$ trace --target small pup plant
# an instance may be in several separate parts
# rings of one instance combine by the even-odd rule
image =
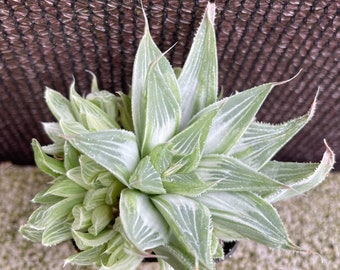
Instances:
[[[325,153],[320,163],[296,163],[271,161],[272,157],[310,120],[314,111],[315,101],[307,114],[279,125],[257,122],[254,117],[276,83],[267,83],[225,98],[219,98],[217,55],[214,27],[215,4],[208,3],[203,19],[198,29],[189,54],[182,69],[173,69],[164,54],[157,47],[151,37],[147,23],[135,57],[130,95],[119,93],[115,94],[99,89],[94,74],[90,93],[84,98],[75,91],[74,81],[70,87],[69,100],[54,90],[47,89],[45,95],[46,101],[57,122],[43,124],[47,134],[54,143],[42,147],[36,139],[32,141],[36,164],[41,170],[54,178],[46,190],[37,194],[32,201],[40,205],[30,216],[27,223],[20,228],[20,232],[28,239],[49,246],[72,240],[80,251],[66,259],[66,263],[78,265],[94,265],[103,270],[131,270],[140,265],[144,258],[153,257],[158,260],[161,269],[215,269],[215,262],[224,258],[223,242],[250,239],[269,247],[297,251],[302,250],[290,240],[283,224],[272,203],[299,195],[320,184],[334,165],[334,154],[325,142]]]

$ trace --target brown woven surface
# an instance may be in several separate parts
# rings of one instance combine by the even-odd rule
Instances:
[[[53,120],[44,102],[43,95],[45,85],[53,88],[66,95],[73,75],[76,79],[78,91],[82,93],[88,92],[91,77],[84,70],[90,70],[97,75],[101,88],[112,91],[129,90],[133,58],[143,31],[143,20],[138,1],[99,1],[39,0],[35,1],[3,0],[0,5],[0,160],[10,160],[17,163],[32,163],[30,143],[32,137],[38,138],[42,143],[48,143],[39,122]],[[318,110],[312,122],[278,155],[278,159],[302,161],[320,161],[323,150],[323,137],[327,140],[336,153],[340,155],[340,79],[339,75],[340,4],[339,0],[311,0],[299,1],[279,0],[251,0],[231,1],[216,1],[217,7],[216,25],[220,71],[220,87],[226,95],[266,82],[284,80],[293,76],[302,68],[302,72],[298,78],[286,85],[275,88],[259,114],[259,119],[276,123],[304,114],[308,109],[318,88],[320,89]],[[143,1],[155,41],[163,51],[178,41],[177,45],[167,55],[173,66],[181,66],[188,52],[193,37],[207,1],[172,1],[150,0]]]

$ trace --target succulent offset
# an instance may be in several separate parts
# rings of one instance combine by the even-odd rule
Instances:
[[[289,238],[282,222],[272,203],[302,194],[321,183],[334,164],[334,154],[328,146],[320,163],[298,163],[271,161],[272,157],[310,120],[314,111],[315,101],[307,114],[279,125],[257,122],[254,117],[273,87],[281,83],[269,83],[220,99],[218,95],[218,78],[217,54],[214,27],[215,4],[209,3],[183,68],[174,70],[166,58],[153,42],[146,22],[144,35],[139,45],[134,64],[130,94],[114,93],[98,89],[96,78],[93,74],[91,92],[84,98],[76,92],[74,83],[70,86],[69,100],[54,90],[47,88],[45,96],[47,104],[58,122],[44,123],[44,128],[53,143],[43,147],[36,140],[32,141],[36,164],[41,170],[54,178],[48,189],[37,194],[33,200],[40,205],[29,218],[27,223],[20,228],[20,232],[28,239],[49,246],[73,239],[80,251],[66,259],[66,263],[82,265],[96,265],[101,269],[134,269],[147,257],[156,257],[162,269],[214,269],[216,260],[224,257],[222,246],[223,241],[250,239],[270,247],[291,250],[301,250]]]

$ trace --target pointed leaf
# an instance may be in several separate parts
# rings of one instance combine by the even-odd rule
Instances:
[[[45,99],[48,106],[50,110],[54,116],[57,120],[64,119],[66,119],[75,120],[73,112],[71,106],[70,101],[68,100],[58,92],[47,87],[45,93]]]
[[[105,204],[107,191],[107,188],[101,188],[97,189],[92,189],[88,191],[84,199],[83,204],[85,208],[85,209],[89,211],[94,209]]]
[[[155,248],[154,251],[157,255],[164,257],[164,260],[174,268],[172,269],[195,269],[195,259],[193,255],[187,252],[180,249],[181,246],[177,244],[170,243],[164,246],[160,246]]]
[[[62,161],[56,159],[49,156],[44,153],[39,143],[36,139],[32,139],[32,147],[34,152],[34,156],[35,162],[39,169],[40,169],[47,174],[51,175],[52,176],[57,176],[65,173],[64,165]]]
[[[100,246],[107,242],[112,238],[115,233],[115,231],[111,229],[105,229],[95,236],[89,233],[88,233],[72,230],[72,234],[78,248],[82,250],[84,250],[90,247],[95,247]]]
[[[71,213],[73,207],[78,204],[82,202],[83,198],[79,197],[69,197],[71,198],[66,198],[56,203],[49,207],[42,213],[41,218],[39,221],[39,225],[35,226],[39,229],[44,229],[64,221],[67,216]]]
[[[122,127],[126,130],[130,131],[134,131],[133,121],[132,118],[131,99],[130,97],[122,92],[118,92],[118,93],[120,96],[120,101],[118,104],[118,108],[120,116],[120,123]]]
[[[82,124],[88,128],[89,130],[96,131],[102,130],[109,129],[119,128],[119,126],[115,121],[114,119],[110,119],[108,115],[102,110],[90,101],[83,98],[79,96],[73,96],[72,101],[74,105],[77,109],[78,112],[79,110],[79,115],[83,115],[83,119]]]
[[[105,248],[104,244],[103,246],[98,246],[84,250],[69,257],[65,260],[65,264],[78,265],[84,266],[88,265],[92,265],[97,262],[100,261],[100,256],[103,252]]]
[[[63,134],[63,133],[61,128],[59,124],[60,123],[54,122],[45,122],[43,123],[42,123],[44,131],[53,142],[60,142],[65,140],[60,136]]]
[[[215,9],[215,4],[211,3],[208,3],[203,19],[196,33],[196,35],[186,61],[178,79],[181,93],[183,118],[182,119],[181,128],[185,127],[193,115],[195,114],[207,106],[215,102],[217,98],[218,86],[218,69],[216,43],[214,27]]]
[[[253,192],[273,190],[280,188],[287,188],[287,186],[264,175],[251,168],[234,158],[223,155],[218,155],[207,155],[202,158],[196,171],[195,171],[199,178],[209,183],[209,182],[218,183],[211,189],[217,191],[248,191]]]
[[[86,190],[77,184],[73,181],[69,179],[65,176],[60,176],[54,180],[53,184],[45,193],[46,195],[50,194],[53,195],[67,198],[68,197],[84,197]]]
[[[85,183],[92,185],[99,173],[106,172],[106,169],[85,155],[81,155],[79,159],[81,171],[81,174]]]
[[[105,90],[101,90],[101,91],[89,93],[86,97],[86,100],[90,101],[106,114],[110,120],[114,125],[118,125],[116,121],[118,116],[118,98],[113,94]]]
[[[67,141],[65,141],[64,144],[64,166],[67,171],[75,167],[79,166],[79,152]]]
[[[218,111],[220,107],[219,106],[206,113],[200,117],[196,119],[187,127],[171,139],[170,142],[172,145],[173,152],[178,155],[187,155],[192,153],[196,150],[197,146],[199,147],[201,152],[203,150],[207,137],[209,133],[212,122]]]
[[[109,130],[107,131],[103,131],[77,135],[67,138],[76,149],[85,154],[112,173],[119,180],[125,185],[128,186],[128,179],[136,167],[139,160],[139,152],[135,136],[133,133],[123,130]]]
[[[195,173],[187,173],[183,174],[175,174],[169,177],[168,177],[163,180],[163,184],[167,192],[168,193],[177,194],[190,197],[195,197],[200,195],[208,190],[213,187],[216,183],[212,182],[205,182],[201,180],[200,179]]]
[[[211,218],[210,212],[207,207],[196,201],[179,195],[169,194],[152,197],[152,201],[171,227],[175,235],[178,239],[183,247],[205,266],[206,268],[211,269],[213,264],[211,251],[210,249],[212,233]]]
[[[264,165],[296,134],[303,128],[310,119],[310,114],[304,116],[279,125],[273,125],[265,123],[253,122],[241,138],[228,154],[234,156],[255,169],[260,169]]]
[[[150,201],[148,196],[135,190],[126,189],[122,191],[120,201],[120,216],[124,231],[127,237],[135,247],[141,251],[151,249],[157,246],[166,244],[168,240],[169,229],[167,224],[161,215]]]
[[[129,180],[129,185],[133,188],[137,189],[145,193],[150,194],[162,194],[166,193],[166,192],[162,184],[162,180],[160,175],[156,170],[151,162],[150,157],[151,156],[145,156],[139,163],[133,174],[131,176]]]
[[[230,234],[232,231],[235,238],[242,236],[263,244],[269,247],[296,250],[298,249],[289,239],[282,222],[274,207],[259,197],[251,193],[245,192],[208,192],[197,198],[197,200],[207,206],[211,212],[215,231],[220,239],[230,241]],[[224,228],[226,228],[226,235],[224,235]]]
[[[80,166],[77,166],[67,171],[66,175],[69,179],[73,181],[77,184],[85,189],[91,189],[91,185],[88,184],[84,182],[83,178],[81,174],[81,170]]]
[[[295,180],[294,184],[288,183],[291,185],[292,189],[287,190],[283,190],[266,196],[266,200],[272,203],[281,200],[285,200],[292,197],[299,195],[315,187],[321,183],[326,177],[332,168],[335,162],[335,155],[329,147],[325,141],[326,150],[321,161],[319,165],[313,173],[307,177],[299,180]],[[289,170],[290,164],[280,163],[279,171],[282,172]],[[312,168],[308,163],[305,167]],[[289,175],[284,175],[287,176],[289,177]]]
[[[113,221],[113,214],[112,207],[111,207],[107,205],[103,205],[94,209],[91,216],[92,225],[88,230],[88,232],[94,235],[98,235],[104,228],[106,228],[109,223]]]
[[[131,100],[132,104],[132,114],[134,130],[138,141],[140,145],[143,139],[145,126],[146,106],[146,102],[145,98],[146,94],[145,81],[147,73],[149,66],[158,56],[162,54],[152,39],[149,31],[149,27],[147,21],[146,16],[144,16],[145,20],[145,25],[143,38],[140,42],[135,58],[133,67],[132,84],[131,90],[132,96]]]
[[[154,61],[149,67],[145,83],[146,94],[145,115],[145,122],[142,149],[143,156],[147,155],[157,145],[167,142],[176,132],[179,126],[181,114],[180,102],[180,95],[176,77],[168,61],[163,54]]]
[[[85,209],[85,207],[81,205],[75,205],[72,210],[72,214],[74,218],[74,220],[72,224],[72,229],[77,230],[81,230],[86,229],[91,226],[91,212]]]
[[[68,240],[72,239],[71,226],[69,223],[61,222],[53,225],[45,230],[42,235],[42,244],[45,246],[50,246],[58,244]]]
[[[195,120],[203,114],[207,113],[207,111],[214,110],[217,106],[221,107],[214,119],[207,138],[205,147],[204,154],[210,154],[214,153],[219,154],[227,153],[241,137],[248,127],[267,96],[275,84],[269,83],[241,92],[215,103],[203,110],[192,119]]]
[[[166,144],[162,144],[157,146],[151,151],[150,156],[151,162],[155,168],[159,173],[162,173],[169,167],[173,157],[172,146],[171,144],[167,143]]]
[[[35,228],[29,224],[24,224],[26,225],[21,226],[19,231],[22,235],[25,238],[33,242],[40,243],[41,243],[42,239],[42,235],[44,230],[40,230]]]
[[[69,135],[76,135],[80,134],[89,133],[89,132],[81,123],[77,121],[61,119],[59,122],[64,134],[64,139],[66,139],[65,137]]]

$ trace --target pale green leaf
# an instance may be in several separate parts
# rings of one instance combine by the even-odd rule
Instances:
[[[57,157],[62,157],[63,155],[64,141],[59,141],[59,142],[47,145],[41,147],[42,151],[48,155],[54,156]]]
[[[89,133],[89,132],[81,123],[77,121],[61,119],[59,122],[64,134],[64,138],[65,140],[67,136],[77,135],[80,134]]]
[[[150,156],[151,162],[155,168],[159,173],[162,173],[169,167],[173,157],[172,146],[171,144],[167,143],[165,144],[161,144],[157,146],[151,151]]]
[[[58,202],[62,200],[63,198],[61,197],[49,194],[45,194],[45,191],[42,191],[37,193],[32,200],[32,202],[42,204],[46,204],[50,205]]]
[[[115,205],[115,207],[118,203],[118,202],[120,195],[121,192],[125,187],[121,182],[115,179],[114,178],[109,187],[108,185],[106,196],[105,203],[109,205]]]
[[[39,208],[33,212],[28,222],[36,229],[44,229],[64,221],[68,217],[71,212],[73,207],[78,204],[82,202],[83,199],[79,197],[70,197],[59,201],[54,204],[50,206],[44,206]]]
[[[211,270],[213,263],[210,247],[212,239],[212,232],[211,215],[209,209],[200,203],[191,199],[179,195],[169,194],[152,197],[152,201],[171,227],[176,237],[184,248],[201,263],[207,268]]]
[[[216,191],[246,191],[255,192],[273,190],[280,188],[288,188],[287,186],[255,170],[236,159],[225,155],[218,155],[214,154],[205,156],[202,158],[196,171],[195,171],[199,178],[203,180],[203,181],[217,183],[217,184],[211,188]]]
[[[116,249],[110,256],[108,260],[105,264],[102,260],[101,265],[101,266],[99,270],[135,270],[141,263],[143,259],[143,257],[138,254],[129,253],[124,250],[125,246],[121,246]]]
[[[82,124],[90,130],[92,131],[96,131],[110,129],[119,128],[119,126],[115,121],[115,119],[110,119],[108,115],[102,110],[90,101],[83,98],[75,95],[72,99],[72,103],[77,109],[78,110],[82,120]]]
[[[68,240],[72,239],[71,226],[69,223],[61,222],[52,225],[45,230],[42,235],[42,241],[41,241],[44,246],[50,246],[58,244]]]
[[[67,138],[74,147],[108,170],[119,180],[128,187],[128,179],[135,169],[139,161],[139,152],[135,136],[133,133],[123,130],[110,130],[106,131],[95,132],[71,136]]]
[[[111,185],[113,183],[118,181],[119,182],[110,172],[106,171],[101,173],[100,173],[97,175],[96,182],[99,182],[103,187],[107,187]]]
[[[100,261],[100,257],[102,253],[103,253],[105,249],[105,245],[100,245],[102,246],[98,246],[90,248],[75,254],[69,257],[65,260],[65,264],[77,265],[84,266],[88,265],[92,265],[97,262]]]
[[[107,192],[107,188],[100,188],[98,189],[90,189],[86,194],[84,199],[83,204],[86,210],[90,211],[100,206],[105,204]]]
[[[138,143],[141,144],[143,140],[145,126],[146,106],[146,92],[145,81],[147,73],[149,66],[158,56],[162,54],[152,39],[149,31],[149,27],[147,21],[146,16],[144,16],[145,22],[144,34],[139,44],[137,52],[135,56],[134,64],[133,66],[131,94],[132,94],[131,102],[132,106],[132,116],[134,129],[137,139]]]
[[[169,193],[177,194],[190,197],[195,197],[200,195],[213,187],[216,183],[203,181],[194,173],[186,173],[184,174],[175,174],[169,177],[167,177],[163,180],[163,184],[168,194]]]
[[[111,207],[107,205],[101,205],[93,210],[91,217],[92,225],[88,230],[88,232],[94,235],[98,235],[104,228],[106,228],[109,223],[113,221],[113,216],[112,207]]]
[[[214,228],[219,238],[223,240],[230,241],[231,232],[235,239],[245,237],[270,247],[294,250],[299,250],[289,239],[283,224],[277,212],[274,207],[262,199],[260,197],[248,192],[224,192],[208,192],[197,198],[197,200],[207,206],[211,212]],[[224,235],[224,227],[226,230],[226,235]]]
[[[81,171],[81,173],[84,182],[90,185],[92,185],[95,180],[100,173],[106,172],[106,169],[97,163],[87,156],[85,155],[81,155],[79,159]]]
[[[245,163],[256,169],[260,169],[264,165],[296,134],[303,128],[310,119],[310,114],[304,116],[279,125],[273,125],[266,123],[253,122],[249,127],[241,138],[228,154],[229,154],[241,160]]]
[[[81,205],[77,205],[72,208],[72,213],[74,220],[72,224],[72,229],[75,230],[81,230],[86,229],[91,226],[91,212],[85,209],[85,207]]]
[[[79,166],[79,152],[67,141],[65,141],[64,144],[64,166],[67,171],[75,167]]]
[[[168,244],[163,246],[155,247],[154,252],[158,255],[164,257],[164,260],[171,266],[175,269],[187,270],[191,270],[195,269],[195,259],[193,255],[187,252],[180,249],[181,245],[177,243],[174,244],[170,243]]]
[[[101,90],[101,91],[89,93],[86,97],[86,99],[90,101],[98,107],[102,111],[106,114],[112,123],[116,125],[118,123],[116,123],[118,115],[118,98],[113,94],[105,90]]]
[[[109,228],[102,231],[97,235],[95,236],[92,234],[74,230],[72,230],[72,234],[78,248],[82,250],[84,250],[90,247],[95,247],[100,246],[106,243],[112,238],[115,233],[115,231]]]
[[[302,180],[303,179],[308,177],[313,174],[319,165],[319,163],[309,163],[287,162],[283,162],[273,160],[275,161],[270,161],[266,163],[266,165],[261,168],[260,172],[287,185],[293,184]]]
[[[313,166],[309,166],[311,165],[306,163],[305,168],[300,169],[305,172],[307,167],[312,173],[310,175],[304,178],[296,179],[296,174],[294,171],[290,180],[294,179],[294,183],[289,182],[288,184],[292,187],[292,189],[286,190],[282,190],[278,192],[274,192],[265,196],[267,201],[272,203],[281,200],[285,200],[292,197],[299,195],[315,187],[321,183],[326,177],[332,168],[335,162],[335,155],[325,142],[326,150],[320,163],[319,166],[312,172]],[[296,164],[295,166],[290,163],[277,163],[276,166],[279,172],[279,178],[281,179],[282,176],[289,178],[289,173],[287,176],[287,172],[291,171],[291,167],[296,168]],[[268,166],[265,170],[268,170],[273,163]],[[299,167],[303,166],[300,163]]]
[[[159,267],[160,265],[160,270],[173,270],[175,269],[171,267],[171,265],[167,263],[167,262],[162,259],[158,259]]]
[[[52,185],[45,193],[47,195],[53,195],[63,197],[84,197],[87,190],[83,188],[73,181],[69,179],[65,176],[63,175],[55,179]]]
[[[176,155],[173,157],[172,164],[163,174],[163,176],[170,176],[174,174],[175,173],[189,173],[195,171],[200,161],[201,157],[201,149],[199,145],[199,142],[197,142],[196,147],[193,148],[191,153],[189,154],[182,154]]]
[[[202,151],[204,147],[212,122],[218,111],[220,107],[217,107],[206,113],[200,117],[196,119],[190,125],[173,137],[170,141],[172,145],[173,152],[178,155],[188,155],[192,153],[199,147],[200,151]]]
[[[88,184],[84,182],[83,178],[81,174],[81,170],[80,166],[77,166],[67,171],[66,175],[69,179],[73,181],[80,186],[87,190],[91,188],[91,185]]]
[[[134,172],[131,176],[128,182],[131,187],[139,190],[145,193],[150,194],[162,194],[166,192],[162,184],[161,176],[154,167],[150,160],[150,156],[145,156],[138,164]]]
[[[120,102],[118,102],[118,108],[120,116],[120,123],[122,127],[126,130],[130,131],[134,131],[133,121],[132,119],[131,98],[127,95],[122,92],[118,92],[118,93],[120,96]]]
[[[181,128],[185,127],[193,115],[195,114],[207,106],[215,102],[217,98],[218,86],[218,67],[216,41],[214,28],[215,8],[215,4],[211,3],[208,3],[203,19],[198,29],[188,56],[178,79],[181,94],[182,104],[182,110],[183,114],[182,119]]]
[[[55,122],[43,122],[42,124],[45,132],[48,136],[53,142],[63,142],[64,140],[61,135],[63,135],[63,133],[59,123]]]
[[[57,176],[65,173],[64,165],[62,161],[56,159],[45,154],[42,149],[39,143],[36,139],[32,139],[32,146],[34,153],[34,157],[37,167],[47,174],[51,175],[52,176]]]
[[[157,145],[167,142],[177,131],[179,127],[181,115],[181,107],[180,95],[176,77],[170,64],[163,54],[152,62],[148,70],[145,83],[145,122],[141,151],[143,156],[147,155]]]
[[[91,88],[91,93],[97,94],[96,93],[100,92],[100,90],[98,86],[98,83],[97,78],[95,74],[89,70],[84,70],[89,73],[90,73],[92,77]]]
[[[41,243],[42,239],[42,235],[44,231],[43,229],[37,229],[32,226],[30,226],[32,225],[28,223],[20,227],[19,231],[23,237],[33,242],[40,243]]]
[[[209,106],[193,117],[193,121],[195,120],[203,114],[220,107],[220,108],[212,123],[206,142],[204,150],[204,154],[220,154],[227,153],[238,141],[253,120],[254,117],[275,84],[269,83],[249,89],[226,98]]]
[[[119,205],[121,222],[123,226],[125,235],[138,250],[142,251],[151,249],[157,246],[166,244],[168,239],[169,229],[167,224],[161,215],[154,206],[147,195],[144,194],[135,190],[126,189],[122,191]]]
[[[50,110],[54,116],[57,120],[64,119],[66,119],[75,120],[73,112],[71,106],[70,101],[68,100],[58,92],[47,87],[46,86],[45,95],[45,99],[48,106]]]

